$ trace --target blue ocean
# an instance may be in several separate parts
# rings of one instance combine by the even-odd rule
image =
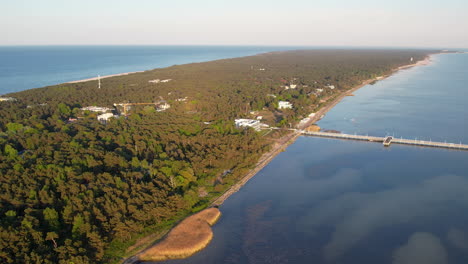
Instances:
[[[181,64],[206,61],[252,55],[267,52],[294,49],[299,47],[249,46],[0,46],[0,95],[23,90],[90,78],[94,77],[128,72],[141,71]]]

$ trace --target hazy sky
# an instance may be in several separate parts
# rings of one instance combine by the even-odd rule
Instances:
[[[468,0],[237,0],[233,1],[213,0],[38,0],[0,0],[0,45],[115,44],[119,45],[140,44],[176,44],[247,45],[374,46],[446,47],[468,48]]]

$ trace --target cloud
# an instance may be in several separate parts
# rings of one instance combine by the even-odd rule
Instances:
[[[448,231],[447,236],[447,240],[455,247],[459,249],[464,251],[468,251],[468,238],[465,233],[461,230],[456,228],[452,228]]]
[[[444,264],[448,263],[447,253],[439,238],[429,233],[415,233],[409,238],[408,243],[394,251],[393,259],[394,258],[393,264],[414,264],[418,263],[431,264]]]
[[[356,193],[347,193],[337,198],[329,201],[326,201],[317,207],[310,211],[302,218],[298,220],[297,225],[297,229],[301,231],[310,235],[314,235],[318,231],[322,229],[324,225],[329,225],[336,226],[338,221],[349,215],[359,207],[369,196],[368,194]]]
[[[449,175],[432,178],[416,185],[398,188],[375,193],[348,193],[324,203],[319,207],[311,211],[308,216],[300,221],[302,228],[311,232],[324,225],[332,225],[335,229],[329,242],[324,248],[324,255],[327,260],[337,259],[358,243],[362,241],[377,229],[415,221],[429,217],[442,217],[446,204],[455,201],[460,205],[468,208],[468,180],[462,177]]]
[[[279,208],[279,210],[285,210],[290,211],[296,208],[303,210],[303,206],[311,201],[326,197],[333,197],[333,196],[353,188],[357,183],[361,182],[362,177],[362,173],[357,170],[349,168],[345,168],[326,178],[312,179],[304,180],[304,178],[294,179],[289,180],[288,184],[281,185],[277,185],[275,192],[278,197],[285,197],[287,198],[279,200],[282,204]]]

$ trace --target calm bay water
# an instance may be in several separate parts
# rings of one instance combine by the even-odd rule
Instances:
[[[107,75],[128,72],[141,71],[181,64],[244,56],[273,51],[293,49],[298,48],[284,47],[227,46],[18,46],[12,47],[0,46],[0,95],[2,94],[78,80]]]
[[[221,207],[223,217],[214,227],[214,239],[206,249],[186,260],[167,261],[166,263],[343,263],[357,264],[370,263],[419,264],[468,263],[468,152],[396,145],[384,149],[382,144],[301,137],[284,152],[279,155]],[[330,112],[318,123],[323,128],[381,136],[389,134],[411,138],[468,142],[468,128],[466,100],[468,93],[468,54],[435,55],[431,65],[404,70],[387,79],[359,90],[354,97],[348,97]]]
[[[351,133],[366,134],[378,136],[391,135],[411,139],[417,138],[427,140],[445,141],[457,143],[461,141],[468,143],[468,123],[465,117],[468,112],[466,99],[468,95],[468,54],[444,54],[432,56],[432,64],[401,71],[397,74],[375,84],[359,90],[355,93],[356,97],[347,97],[328,113],[324,119],[319,122],[320,127],[337,129],[345,133]]]

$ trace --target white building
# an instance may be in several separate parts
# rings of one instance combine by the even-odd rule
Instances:
[[[157,83],[155,84],[160,83],[166,83],[172,80],[173,79],[166,79],[162,80],[158,79],[153,79],[155,80],[150,80],[147,82],[152,83]]]
[[[112,110],[113,109],[105,107],[91,106],[87,106],[89,107],[84,107],[80,109],[83,111],[89,111],[101,113],[105,113]]]
[[[257,131],[258,131],[263,127],[268,127],[268,125],[262,123],[258,120],[252,119],[235,119],[235,124],[237,128],[244,127],[244,128],[249,127],[251,127]]]
[[[292,84],[290,85],[290,89],[295,89],[297,86],[298,85]]]
[[[105,124],[106,123],[107,123],[110,118],[113,118],[117,116],[115,116],[111,113],[104,113],[106,114],[102,114],[97,116],[97,120]]]
[[[158,105],[157,107],[157,111],[162,112],[160,111],[164,111],[170,108],[170,105],[166,102],[163,103]]]
[[[317,94],[318,93],[322,93],[323,91],[323,89],[316,89]]]
[[[327,87],[333,90],[334,88],[335,90],[335,86],[333,85],[327,85]]]
[[[278,104],[278,109],[292,109],[293,105],[290,102],[286,101],[279,101]]]
[[[311,118],[307,117],[303,119],[299,122],[298,126],[304,125],[305,123],[309,122]]]
[[[12,97],[0,97],[0,102],[5,101],[16,101],[16,99]]]

